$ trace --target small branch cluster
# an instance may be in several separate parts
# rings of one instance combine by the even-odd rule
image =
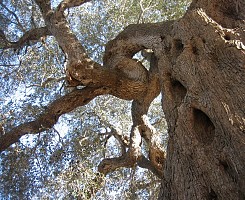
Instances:
[[[122,151],[121,156],[113,158],[106,158],[99,164],[98,168],[99,172],[104,173],[102,174],[107,174],[114,171],[119,168],[125,167],[130,168],[137,166],[148,169],[153,172],[156,176],[160,178],[164,175],[162,173],[162,169],[164,162],[165,158],[165,154],[163,149],[160,144],[156,142],[155,138],[156,134],[152,135],[151,139],[149,140],[142,136],[142,129],[138,126],[133,126],[131,131],[130,138],[126,138],[122,135],[120,131],[116,129],[112,130],[114,137],[118,140],[121,145]],[[142,152],[142,147],[141,147],[143,137],[147,143],[149,147],[149,154],[147,159]],[[156,133],[155,129],[152,126],[148,129],[151,129],[152,133]]]

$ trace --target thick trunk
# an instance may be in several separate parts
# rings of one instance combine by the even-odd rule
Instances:
[[[173,30],[165,47],[156,51],[159,59],[159,68],[162,82],[163,106],[169,126],[169,140],[164,170],[164,178],[161,191],[158,199],[184,200],[219,199],[226,200],[245,199],[245,82],[245,49],[244,45],[245,39],[244,26],[244,5],[242,1],[227,2],[215,1],[195,1],[185,16],[175,24]],[[207,10],[201,8],[205,4]]]

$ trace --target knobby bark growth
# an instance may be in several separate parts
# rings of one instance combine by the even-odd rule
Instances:
[[[99,95],[110,94],[126,100],[133,100],[132,107],[132,116],[133,124],[130,137],[126,137],[114,128],[111,133],[121,143],[122,155],[116,158],[108,158],[102,161],[99,167],[99,171],[106,174],[120,167],[133,167],[137,165],[147,168],[158,176],[162,178],[162,188],[158,199],[245,199],[245,193],[245,107],[245,17],[245,3],[241,0],[212,0],[194,0],[183,18],[178,20],[151,24],[130,25],[113,40],[107,44],[104,56],[103,66],[89,58],[85,50],[74,34],[70,30],[69,25],[64,15],[64,11],[68,8],[82,5],[90,0],[63,0],[56,9],[51,9],[50,0],[36,0],[47,26],[28,31],[18,42],[10,42],[1,34],[0,39],[5,44],[5,48],[20,48],[29,40],[36,41],[43,35],[51,35],[55,38],[66,55],[68,60],[66,68],[68,83],[73,86],[84,86],[84,89],[78,89],[53,102],[39,118],[34,121],[23,124],[2,135],[0,139],[0,151],[4,150],[25,134],[36,133],[52,127],[61,115],[87,103]],[[167,155],[163,150],[159,142],[158,134],[147,118],[148,107],[161,90],[163,97],[163,107],[169,127],[169,138]],[[153,52],[150,56],[151,68],[147,71],[142,63],[132,58],[136,53],[151,48]],[[149,144],[149,159],[144,156],[141,151],[142,138]]]

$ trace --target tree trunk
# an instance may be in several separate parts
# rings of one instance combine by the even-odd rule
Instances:
[[[210,199],[234,200],[245,199],[245,85],[245,43],[244,1],[224,1],[220,0],[210,1],[194,1],[184,17],[174,24],[171,36],[161,49],[157,49],[158,65],[162,82],[163,106],[169,128],[169,140],[162,184],[159,199],[177,200]]]
[[[80,85],[85,87],[75,90],[50,104],[43,114],[33,121],[25,123],[16,127],[7,133],[0,126],[0,151],[4,150],[23,136],[29,133],[37,133],[45,130],[53,126],[61,115],[71,111],[77,107],[85,105],[98,95],[110,94],[126,100],[133,100],[132,109],[133,124],[130,138],[125,138],[116,130],[112,130],[112,134],[116,135],[123,149],[121,157],[105,159],[99,166],[100,171],[106,174],[120,167],[133,167],[137,165],[147,168],[163,179],[159,199],[174,200],[193,200],[211,199],[230,200],[245,199],[245,52],[245,0],[194,0],[186,14],[181,20],[151,24],[145,24],[131,25],[106,45],[103,66],[90,59],[80,42],[70,29],[64,13],[65,9],[81,5],[90,0],[62,1],[54,11],[49,0],[34,0],[39,6],[45,21],[45,27],[32,30],[23,35],[18,42],[9,42],[3,34],[2,40],[7,49],[24,46],[29,40],[36,41],[42,36],[53,35],[67,56],[67,66],[66,70],[68,83],[74,86]],[[159,82],[161,82],[161,88],[163,96],[163,108],[169,127],[169,139],[166,159],[157,139],[158,135],[146,117],[150,103],[160,93]],[[145,49],[152,49],[151,64],[150,70],[146,70],[140,62],[132,58],[134,54]],[[150,160],[146,159],[141,151],[142,137],[147,142],[150,148],[149,154]],[[164,169],[162,174],[162,165]]]

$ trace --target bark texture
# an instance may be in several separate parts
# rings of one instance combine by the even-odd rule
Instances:
[[[110,94],[126,100],[133,100],[132,107],[132,118],[133,124],[129,138],[121,134],[118,130],[111,128],[110,135],[114,135],[121,145],[122,153],[118,158],[105,158],[99,166],[99,171],[106,174],[120,167],[133,167],[137,165],[148,169],[162,179],[162,188],[158,199],[171,200],[201,200],[205,199],[236,200],[245,199],[245,52],[245,5],[244,0],[194,0],[186,14],[181,20],[150,24],[130,25],[113,40],[108,43],[105,50],[103,66],[90,59],[82,45],[70,29],[64,13],[67,8],[82,5],[90,0],[63,0],[56,9],[52,9],[49,0],[35,0],[41,11],[45,22],[45,26],[27,32],[16,42],[8,41],[4,34],[0,33],[0,39],[5,48],[20,48],[27,44],[29,40],[37,41],[40,37],[51,35],[55,38],[66,55],[68,60],[66,68],[68,83],[73,86],[85,86],[80,90],[76,90],[53,102],[41,116],[33,121],[21,125],[6,133],[0,126],[0,151],[4,150],[12,144],[18,141],[21,136],[30,133],[37,133],[53,126],[61,115],[86,104],[96,96]],[[169,129],[169,138],[167,155],[160,146],[158,134],[147,118],[147,114],[150,104],[161,91],[163,95],[162,103]],[[137,52],[152,49],[152,54],[149,59],[151,63],[150,70],[146,69],[142,63],[132,58]],[[141,146],[143,138],[150,148],[148,159],[141,153]]]
[[[157,49],[158,63],[162,83],[163,105],[169,127],[169,140],[164,170],[164,178],[162,182],[162,187],[159,199],[174,200],[205,199],[240,200],[245,199],[245,95],[245,46],[244,1],[201,1],[194,1],[185,16],[174,24],[170,37],[162,49]]]

